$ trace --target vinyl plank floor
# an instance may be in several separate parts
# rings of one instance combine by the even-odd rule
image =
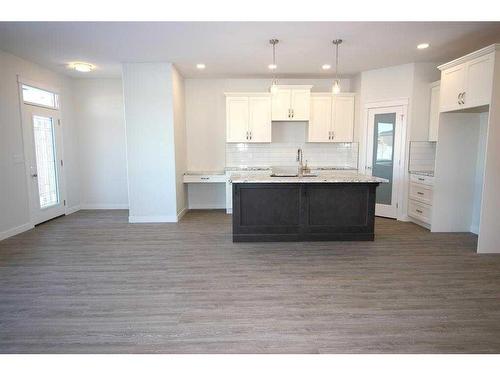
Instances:
[[[86,210],[48,222],[29,231],[0,242],[0,353],[500,353],[500,256],[475,254],[477,237],[469,233],[432,233],[413,224],[377,218],[375,242],[231,243],[231,217],[220,211],[191,211],[177,224],[128,224],[126,210]]]

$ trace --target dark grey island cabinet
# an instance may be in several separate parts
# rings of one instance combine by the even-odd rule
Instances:
[[[370,241],[374,240],[375,193],[379,182],[352,182],[316,183],[312,182],[302,183],[288,183],[284,182],[272,183],[238,183],[233,181],[233,242],[278,241],[310,241],[314,240],[335,241],[351,240]]]

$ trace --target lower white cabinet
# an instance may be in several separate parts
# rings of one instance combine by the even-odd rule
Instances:
[[[334,95],[327,93],[318,93],[316,94],[311,94],[311,104],[309,125],[308,132],[308,142],[353,142],[354,124],[355,95],[351,93],[346,93]]]
[[[266,143],[271,142],[271,136],[272,132],[271,125],[271,96],[267,93],[226,93],[226,142],[245,143]]]
[[[431,221],[433,194],[433,189],[434,177],[416,174],[410,174],[408,209],[408,216],[409,216],[425,224],[430,225]]]

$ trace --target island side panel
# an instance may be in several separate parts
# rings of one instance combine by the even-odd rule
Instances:
[[[334,183],[332,184],[308,184],[304,185],[305,196],[303,220],[303,233],[308,239],[327,240],[374,240],[374,232],[375,196],[377,184],[369,183]]]
[[[233,183],[233,241],[288,241],[299,240],[299,234],[301,230],[301,212],[303,204],[301,193],[301,184],[268,183],[241,183],[243,184]]]

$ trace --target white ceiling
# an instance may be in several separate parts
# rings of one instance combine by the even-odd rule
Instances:
[[[412,62],[444,62],[492,43],[500,41],[500,22],[226,22],[1,22],[0,27],[0,49],[40,64],[53,70],[75,77],[118,77],[121,73],[120,62],[174,62],[184,77],[265,77],[270,75],[267,65],[271,62],[272,50],[268,41],[271,37],[281,39],[277,49],[278,74],[282,77],[328,77],[333,73],[321,71],[321,64],[333,62],[332,38],[341,38],[345,41],[340,48],[340,73],[345,76],[371,69]],[[97,65],[95,72],[84,74],[67,69],[66,63],[81,60]],[[416,50],[416,44],[427,41],[432,46],[425,50]],[[203,71],[198,71],[194,65],[201,61],[208,67]]]

